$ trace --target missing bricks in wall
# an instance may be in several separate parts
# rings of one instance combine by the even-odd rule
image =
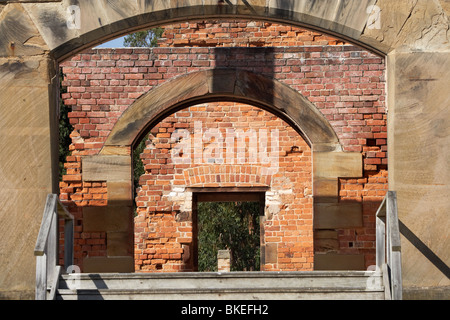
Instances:
[[[297,153],[303,153],[303,150],[297,146],[293,146],[292,148],[291,146],[291,150],[286,152],[286,155]]]
[[[370,225],[360,225],[360,221],[369,221],[376,203],[383,197],[387,187],[386,121],[384,99],[384,60],[365,51],[301,29],[258,22],[235,21],[191,24],[177,24],[166,26],[159,48],[121,49],[97,49],[85,52],[62,65],[65,76],[63,84],[69,89],[62,97],[65,103],[72,109],[68,116],[74,128],[70,155],[66,164],[68,171],[61,184],[61,197],[70,201],[73,208],[91,205],[78,195],[87,182],[81,168],[82,157],[97,155],[115,124],[125,110],[139,98],[173,78],[193,72],[215,68],[245,68],[274,78],[302,94],[327,120],[338,137],[344,153],[365,154],[363,175],[359,178],[335,178],[336,187],[326,179],[313,182],[312,161],[313,153],[303,137],[275,115],[257,107],[227,101],[193,105],[167,116],[151,129],[149,137],[144,139],[140,149],[134,151],[134,158],[142,161],[141,172],[134,172],[136,213],[134,220],[135,269],[143,272],[189,271],[193,265],[193,236],[195,229],[192,224],[193,188],[229,188],[265,188],[262,257],[267,256],[264,270],[310,270],[314,268],[314,255],[323,252],[320,245],[314,249],[317,227],[314,212],[319,206],[341,213],[332,203],[321,203],[313,192],[319,188],[328,192],[332,187],[335,199],[349,204],[344,217],[362,229],[346,247],[336,247],[337,239],[326,240],[336,253],[349,253],[364,256],[370,266],[373,248]],[[245,130],[276,129],[279,133],[278,171],[263,175],[261,162],[249,163],[252,158],[250,139],[245,141],[243,163],[227,163],[225,142],[223,146],[224,163],[195,162],[175,164],[171,153],[175,146],[189,141],[183,136],[174,137],[174,131],[184,130],[191,135],[191,153],[194,149],[195,120],[207,129],[219,130],[225,138],[227,129]],[[244,48],[216,48],[223,45],[250,46],[257,39],[265,39],[265,45],[273,48],[253,48],[250,53]],[[204,140],[207,151],[217,146],[220,139]],[[335,214],[319,222],[336,226]],[[107,204],[111,185],[106,184],[107,192],[103,201]],[[87,236],[80,217],[79,233]],[[127,148],[119,149],[122,156],[132,154]],[[183,150],[177,155],[182,158],[189,155],[189,150]],[[179,48],[184,42],[197,47]],[[87,188],[86,197],[95,196]],[[186,29],[193,29],[191,34],[182,33]],[[201,41],[213,47],[202,47]],[[114,147],[107,152],[117,152]],[[231,36],[221,37],[222,32]],[[216,81],[215,86],[224,85]],[[202,39],[204,33],[210,35]],[[354,214],[359,209],[360,216]]]

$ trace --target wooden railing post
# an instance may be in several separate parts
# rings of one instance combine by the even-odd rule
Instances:
[[[37,256],[36,261],[36,286],[35,299],[38,300],[46,300],[47,298],[47,258],[46,254],[41,255],[43,256]]]
[[[74,246],[73,242],[74,234],[74,221],[70,219],[66,219],[68,220],[65,220],[64,237],[64,266],[65,270],[69,270],[68,269],[72,264],[73,266],[74,256]]]
[[[60,202],[57,195],[53,194],[48,194],[45,206],[43,217],[34,252],[36,259],[36,289],[35,296],[36,300],[45,300],[48,298],[54,298],[59,276],[62,268],[58,266],[59,260],[58,254],[59,250],[59,227],[58,229],[59,215],[65,218],[65,254],[64,258],[66,268],[73,264],[73,217]],[[51,281],[50,285],[51,289],[50,296],[48,295],[49,281]]]
[[[56,206],[52,211],[51,216],[52,214],[50,229],[48,236],[46,249],[47,251],[47,280],[51,280],[55,272],[56,267],[58,264],[58,216],[56,210]]]
[[[394,300],[402,300],[402,286],[401,263],[401,247],[399,226],[396,193],[389,190],[387,199],[386,210],[386,215],[389,222],[387,226],[389,230],[390,238],[389,254],[391,274],[391,280],[392,296]]]
[[[377,218],[376,223],[376,266],[380,271],[382,267],[385,262],[386,257],[385,256],[385,248],[386,244],[385,237],[386,236],[385,231],[385,224],[383,220],[379,218]]]
[[[402,286],[401,263],[401,249],[399,225],[397,205],[396,193],[392,191],[388,191],[376,214],[376,261],[377,267],[383,270],[387,270],[390,281],[388,284],[390,290],[389,295],[393,300],[402,300]]]

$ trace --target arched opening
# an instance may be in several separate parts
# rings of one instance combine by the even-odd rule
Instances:
[[[259,18],[309,26],[360,42],[385,54],[391,53],[392,89],[390,93],[391,109],[394,116],[391,125],[396,141],[390,140],[395,156],[390,159],[395,168],[395,176],[391,176],[395,188],[401,192],[401,215],[407,225],[417,227],[419,237],[430,229],[417,222],[416,215],[426,214],[431,206],[440,212],[446,211],[436,204],[443,193],[440,182],[443,175],[434,175],[445,161],[440,158],[436,166],[431,156],[444,140],[433,131],[424,133],[423,127],[432,128],[435,121],[440,118],[445,94],[439,101],[435,98],[446,82],[445,74],[440,73],[439,66],[447,64],[446,7],[439,1],[420,3],[416,6],[408,2],[392,6],[389,2],[363,1],[242,1],[210,2],[205,6],[205,1],[135,1],[94,2],[79,0],[82,6],[84,23],[80,28],[67,17],[67,8],[73,1],[34,3],[7,3],[1,6],[2,14],[1,28],[4,35],[2,55],[5,60],[2,81],[2,99],[13,115],[18,110],[30,110],[29,103],[45,107],[36,109],[35,116],[27,117],[24,112],[17,112],[20,116],[11,118],[11,127],[24,128],[36,128],[36,118],[43,132],[53,131],[52,125],[47,123],[55,120],[56,87],[48,86],[48,80],[55,75],[54,58],[63,59],[56,53],[68,43],[72,44],[63,50],[67,57],[73,53],[94,43],[133,29],[172,19],[206,16],[223,17],[228,16]],[[8,142],[11,152],[6,152],[2,160],[5,164],[3,174],[7,180],[16,172],[32,163],[32,167],[39,168],[39,176],[56,177],[50,153],[55,140],[49,134],[32,136],[27,133],[23,136],[30,142],[38,141],[42,143],[37,148],[36,156],[31,159],[24,157],[22,150],[13,147],[15,143]],[[5,211],[17,213],[17,225],[21,225],[21,219],[27,219],[23,212],[32,212],[38,225],[41,212],[40,208],[21,208],[16,205],[24,197],[38,189],[45,190],[33,203],[42,203],[46,193],[56,192],[55,179],[48,178],[29,182],[24,186],[18,183],[12,186],[5,186],[5,199],[14,199]],[[414,284],[432,285],[436,283],[425,266],[417,273],[416,249],[412,247],[405,256],[414,255],[408,266],[408,276]],[[26,288],[32,281],[29,275],[22,278],[22,266],[32,265],[32,257],[18,257],[17,263],[8,269],[21,277]],[[384,12],[379,22],[383,22],[380,30],[371,30],[368,7],[375,4]],[[403,119],[412,100],[419,101],[412,106],[421,114],[424,106],[429,117]],[[417,157],[412,154],[417,141],[409,139],[412,135],[426,137],[420,141],[420,147],[428,157]],[[17,92],[25,93],[31,83],[33,88],[28,95],[28,99],[16,99]],[[36,231],[36,226],[27,242],[32,244]],[[419,172],[431,172],[427,181]],[[15,252],[14,245],[8,245],[9,255]],[[428,144],[436,137],[440,138],[439,144]],[[445,246],[440,245],[434,249],[440,254]],[[421,30],[428,30],[431,24],[434,31],[421,34]],[[13,238],[15,230],[4,238]],[[429,122],[425,127],[419,124],[424,121]],[[435,17],[440,23],[431,23]],[[417,78],[418,70],[423,77]],[[10,280],[6,278],[5,283],[10,284]],[[391,21],[399,21],[392,26]],[[423,265],[430,265],[427,260]],[[440,273],[436,278],[443,278]]]
[[[101,149],[99,155],[83,159],[83,179],[87,182],[97,179],[102,181],[92,182],[92,186],[103,187],[108,192],[108,205],[114,209],[104,211],[104,216],[119,210],[129,212],[132,191],[129,182],[130,154],[134,144],[153,126],[171,113],[197,103],[220,101],[247,103],[272,112],[294,127],[305,139],[314,152],[316,173],[314,177],[316,211],[331,211],[336,214],[340,214],[342,206],[346,212],[361,213],[361,208],[350,203],[339,204],[338,179],[344,177],[341,183],[346,183],[345,177],[361,177],[362,158],[359,152],[349,153],[344,151],[334,129],[324,115],[307,99],[285,84],[268,76],[250,71],[223,65],[209,70],[197,71],[176,77],[154,88],[134,102],[121,116],[108,135],[106,143],[99,145]],[[112,235],[121,237],[123,242],[128,231],[123,227],[108,231]],[[112,250],[108,252],[120,256],[133,250],[123,247],[119,250]],[[278,53],[271,49],[264,49],[267,57]],[[110,172],[122,170],[123,176],[110,176]],[[86,215],[99,216],[94,210],[86,209]],[[328,229],[333,228],[328,222],[318,221]],[[104,231],[98,235],[104,239],[108,238],[108,232]],[[122,222],[129,219],[121,216]],[[221,50],[226,53],[233,50]],[[251,54],[259,53],[256,49]],[[89,171],[96,174],[90,175]],[[124,193],[129,194],[124,198]],[[113,225],[118,225],[117,221]]]
[[[65,7],[54,9],[54,14],[50,16],[57,21],[47,21],[47,25],[52,24],[58,26],[63,22],[70,28],[49,28],[48,38],[51,38],[52,52],[56,59],[61,61],[76,53],[116,37],[140,30],[148,29],[170,23],[189,21],[201,19],[233,18],[248,19],[273,22],[304,28],[331,35],[349,42],[381,55],[386,54],[386,47],[370,39],[361,39],[361,35],[369,23],[373,23],[373,16],[375,8],[373,0],[356,1],[346,2],[329,0],[321,3],[317,2],[273,1],[266,3],[258,2],[238,1],[234,3],[223,1],[215,3],[208,3],[199,0],[188,3],[159,1],[155,2],[143,1],[134,4],[117,2],[114,6],[101,3],[81,2],[72,8]],[[36,19],[40,20],[47,16],[38,13]]]
[[[311,148],[294,129],[275,115],[256,107],[246,104],[219,101],[193,105],[172,114],[153,127],[145,149],[141,156],[145,169],[137,194],[137,214],[135,222],[135,254],[136,272],[170,272],[203,270],[204,264],[211,268],[211,255],[201,255],[211,246],[205,245],[205,238],[212,247],[221,245],[218,250],[230,250],[232,259],[231,270],[243,268],[243,257],[254,263],[245,267],[248,271],[256,269],[255,263],[258,259],[258,270],[273,271],[313,271],[313,238],[312,159]],[[249,207],[257,208],[257,212],[235,212],[230,204],[224,205],[219,202],[237,202],[239,211]],[[208,217],[202,215],[201,209],[205,210]],[[246,241],[253,241],[249,248]],[[208,234],[201,233],[204,228]],[[242,231],[247,226],[247,233]],[[259,242],[256,249],[255,240]]]

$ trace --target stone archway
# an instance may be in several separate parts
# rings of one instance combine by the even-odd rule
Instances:
[[[371,6],[376,4],[377,0],[349,1],[336,1],[332,0],[309,2],[311,1],[261,1],[257,0],[247,1],[204,1],[200,0],[182,1],[150,1],[144,0],[133,3],[115,0],[114,4],[102,2],[79,1],[75,4],[71,3],[65,3],[60,6],[51,5],[32,8],[29,11],[38,24],[44,24],[47,29],[48,40],[51,44],[53,52],[58,59],[62,59],[97,43],[140,29],[157,26],[164,22],[170,22],[221,17],[235,17],[277,21],[308,28],[327,33],[334,34],[347,41],[356,43],[378,53],[385,52],[386,46],[372,41],[361,41],[361,33],[365,30],[368,19],[372,15]],[[61,24],[70,26],[61,31]],[[52,11],[51,16],[48,9]]]
[[[347,204],[338,202],[338,178],[347,177],[362,177],[362,153],[343,152],[333,128],[315,106],[296,91],[276,80],[247,71],[232,69],[213,69],[180,76],[153,89],[139,99],[124,112],[112,130],[99,155],[82,157],[82,173],[83,181],[106,181],[108,188],[108,206],[101,209],[106,226],[103,232],[116,236],[119,231],[122,235],[121,240],[112,242],[109,252],[127,252],[126,248],[130,248],[130,237],[125,236],[130,229],[133,198],[131,178],[132,167],[131,152],[133,145],[147,130],[172,113],[198,103],[218,101],[229,101],[247,103],[265,109],[290,124],[305,140],[310,145],[313,155],[314,171],[313,175],[314,217],[317,222],[323,214],[341,216],[351,212],[361,213],[360,204]],[[104,270],[103,266],[107,265],[108,271],[133,271],[132,259],[119,254],[114,258],[105,258],[97,264],[88,267],[90,271]],[[98,209],[87,207],[84,213],[87,219],[86,225],[90,225],[89,215],[98,217]]]
[[[438,241],[439,230],[444,226],[440,221],[446,221],[447,203],[443,202],[448,190],[448,172],[444,164],[449,152],[444,152],[448,135],[442,133],[440,122],[448,117],[448,96],[440,93],[448,86],[449,46],[449,6],[446,1],[381,1],[371,0],[333,1],[200,1],[110,1],[66,0],[58,1],[36,0],[0,3],[0,99],[5,116],[2,131],[2,150],[11,147],[11,136],[24,136],[39,150],[29,163],[21,148],[10,148],[12,152],[2,154],[0,160],[8,169],[1,172],[2,177],[12,182],[2,188],[0,196],[5,204],[0,220],[21,227],[3,229],[5,236],[3,241],[5,262],[1,261],[5,276],[0,279],[2,292],[7,296],[33,296],[32,246],[35,240],[42,213],[42,206],[29,204],[44,203],[46,194],[57,191],[57,106],[58,90],[57,63],[79,51],[120,35],[166,22],[211,17],[236,17],[271,20],[306,27],[331,34],[388,56],[388,85],[390,89],[388,96],[390,114],[389,129],[390,167],[389,186],[398,192],[399,214],[403,223],[413,230],[418,238],[433,244],[430,249],[445,260],[449,241]],[[447,281],[445,275],[435,268],[432,262],[411,244],[403,250],[406,287],[436,286]],[[27,166],[36,168],[38,179],[26,182],[10,179],[11,174]],[[439,218],[428,219],[427,224],[416,217],[428,217],[431,207]],[[17,251],[17,240],[30,244],[22,251]],[[369,8],[379,8],[382,14],[377,18]],[[32,193],[35,201],[23,202]],[[70,6],[76,4],[80,10],[70,10]],[[414,150],[422,150],[418,157]],[[422,137],[419,141],[411,136]]]

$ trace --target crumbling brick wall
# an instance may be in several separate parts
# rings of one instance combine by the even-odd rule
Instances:
[[[252,106],[233,103],[212,103],[205,105],[199,105],[180,111],[165,119],[153,129],[142,157],[146,172],[141,178],[141,185],[137,197],[137,211],[135,235],[135,249],[136,271],[169,271],[192,270],[192,251],[190,247],[195,236],[192,224],[193,188],[221,188],[221,193],[226,188],[265,188],[265,219],[263,223],[264,237],[262,244],[272,248],[276,247],[275,257],[266,257],[263,269],[267,271],[292,270],[312,270],[314,254],[313,249],[312,161],[310,148],[300,135],[282,120],[268,112]],[[178,145],[172,138],[179,128],[187,131],[190,138],[191,157],[188,161],[177,164],[171,152]],[[267,164],[258,159],[259,145],[252,142],[263,143],[267,136],[267,152],[264,156],[274,156]],[[244,144],[239,143],[238,135],[229,133],[240,131],[248,136]],[[205,147],[213,151],[211,159],[213,163],[207,163]],[[194,138],[202,141],[200,150],[196,150]],[[229,136],[234,140],[230,149],[225,142]],[[241,158],[236,151],[240,146],[244,148]],[[210,140],[207,136],[208,131],[216,136]],[[224,141],[219,145],[218,136],[223,137]],[[203,159],[196,158],[199,154]],[[220,153],[216,154],[216,147]]]
[[[215,20],[197,21],[173,24],[165,27],[165,31],[162,37],[158,42],[158,47],[270,47],[283,46],[342,45],[346,43],[335,38],[305,29],[284,25],[275,24],[270,22],[254,21],[231,20],[227,21]]]
[[[76,239],[75,256],[76,264],[83,267],[83,257],[108,255],[105,232],[86,231],[83,227],[83,208],[106,206],[108,187],[105,181],[82,182],[81,157],[98,153],[118,118],[137,99],[155,87],[177,76],[196,71],[220,67],[241,68],[274,78],[298,91],[314,104],[330,122],[345,151],[362,153],[364,157],[364,176],[351,179],[340,179],[339,193],[341,201],[362,203],[363,225],[352,228],[314,231],[314,240],[309,232],[304,243],[308,252],[300,254],[292,249],[298,239],[287,240],[288,232],[279,237],[276,225],[267,226],[266,241],[287,244],[278,248],[276,263],[266,265],[267,270],[309,270],[314,267],[311,259],[313,254],[332,252],[342,254],[364,254],[366,268],[375,262],[375,211],[387,189],[387,145],[384,71],[385,67],[383,59],[361,49],[334,39],[297,28],[259,22],[217,21],[209,24],[202,22],[168,26],[158,49],[94,49],[78,55],[62,64],[67,93],[63,95],[64,103],[72,108],[69,118],[74,128],[72,135],[71,156],[67,158],[67,172],[61,183],[61,198],[69,207],[76,219],[75,235]],[[147,189],[150,183],[177,181],[174,173],[165,172],[163,167],[155,167],[149,162],[153,152],[168,153],[171,147],[162,143],[159,148],[144,151],[143,160],[146,165],[146,173],[141,180],[142,186],[137,197],[138,213],[146,212],[136,217],[135,260],[137,270],[181,270],[189,268],[183,261],[191,236],[189,222],[176,222],[180,208],[172,204],[160,216],[161,220],[168,218],[166,233],[179,232],[185,240],[179,245],[163,248],[158,252],[157,247],[140,233],[149,233],[139,228],[150,228],[149,217],[154,214],[153,221],[161,211],[149,209],[154,201],[164,201],[161,194],[150,194]],[[299,167],[308,168],[311,164],[309,147],[301,137],[282,121],[269,113],[251,106],[219,104],[208,106],[193,106],[166,119],[153,129],[154,139],[169,139],[168,133],[182,123],[190,129],[195,118],[206,118],[198,108],[213,108],[218,115],[207,118],[229,126],[237,126],[245,113],[252,113],[271,120],[260,122],[260,127],[275,128],[285,127],[284,132],[289,132],[285,145],[281,148],[280,167],[280,177],[295,176],[295,172],[286,171],[295,168],[295,159],[300,158]],[[296,173],[305,175],[299,187],[296,180],[286,181],[297,188],[294,193],[283,193],[283,206],[293,210],[296,194],[301,195],[304,218],[290,217],[291,221],[306,223],[303,227],[312,232],[313,228],[311,193],[311,172]],[[186,178],[180,178],[180,189],[156,191],[175,193],[188,185]],[[226,112],[226,108],[235,108],[239,114],[234,119]],[[182,122],[184,112],[190,113],[190,121]],[[272,176],[266,184],[273,189],[274,181]],[[163,172],[167,179],[172,175],[170,180],[160,179]],[[247,116],[246,124],[254,124]],[[206,175],[197,175],[201,179],[208,179]],[[156,143],[150,139],[149,145]]]

